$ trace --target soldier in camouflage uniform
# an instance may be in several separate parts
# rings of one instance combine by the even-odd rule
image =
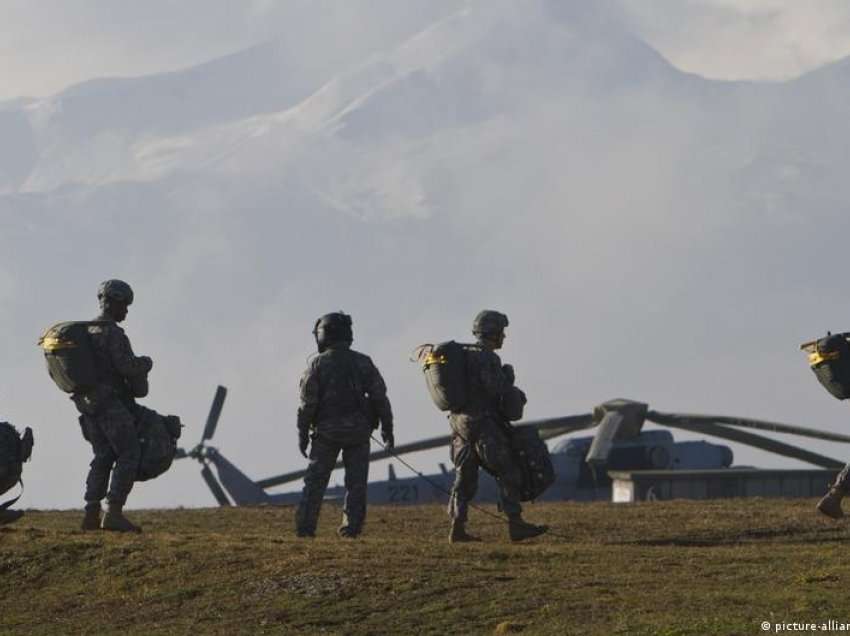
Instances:
[[[371,431],[380,423],[383,442],[389,450],[394,446],[393,416],[384,381],[370,357],[349,349],[353,339],[350,316],[340,312],[323,315],[316,323],[313,331],[320,354],[312,359],[300,382],[300,405],[297,416],[300,452],[306,457],[309,445],[309,462],[301,499],[296,515],[296,532],[299,537],[314,537],[321,506],[330,475],[341,451],[345,470],[346,497],[344,503],[342,524],[338,530],[340,537],[352,538],[361,534],[365,520],[370,440]]]
[[[850,494],[850,463],[844,467],[844,468],[837,476],[826,495],[817,503],[817,509],[822,513],[834,519],[841,519],[844,515],[841,505],[842,500],[846,495]]]
[[[0,494],[4,494],[16,484],[20,482],[22,487],[21,475],[23,468],[23,463],[29,460],[33,445],[33,434],[31,428],[26,428],[24,434],[20,435],[13,425],[6,422],[0,422]],[[8,509],[19,499],[21,494],[12,499],[0,504],[0,525],[10,524],[24,515],[23,511]]]
[[[467,399],[462,411],[450,413],[449,419],[452,430],[451,456],[456,472],[448,509],[451,520],[450,542],[479,541],[465,530],[469,503],[475,495],[478,485],[479,467],[483,467],[496,478],[500,489],[500,508],[508,517],[510,538],[516,541],[538,536],[546,531],[547,527],[530,524],[522,519],[520,502],[521,470],[513,457],[507,419],[502,414],[502,400],[514,382],[513,368],[509,365],[503,366],[495,350],[501,349],[505,336],[504,329],[509,325],[506,315],[490,310],[483,310],[476,317],[472,327],[477,343],[467,347]]]
[[[126,318],[129,305],[133,302],[133,292],[128,284],[119,280],[107,280],[99,286],[98,297],[102,312],[88,328],[95,361],[98,386],[87,393],[74,394],[72,398],[81,414],[80,423],[84,437],[91,443],[94,453],[86,483],[85,502],[85,514],[82,524],[83,530],[142,531],[123,515],[123,507],[132,488],[137,474],[141,453],[136,424],[137,406],[134,397],[143,397],[147,390],[147,375],[152,367],[152,359],[136,356],[124,331],[118,324]],[[105,496],[108,504],[107,512],[101,520],[101,501]]]

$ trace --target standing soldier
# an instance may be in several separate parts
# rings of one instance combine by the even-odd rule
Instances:
[[[504,314],[490,310],[482,310],[474,320],[472,330],[477,342],[466,350],[467,398],[462,410],[451,413],[449,419],[452,430],[451,455],[456,473],[448,509],[452,521],[449,542],[479,541],[465,531],[469,503],[477,492],[479,467],[483,467],[496,478],[500,489],[500,508],[508,517],[510,539],[517,541],[537,536],[545,532],[548,528],[527,523],[521,517],[520,492],[522,481],[521,469],[513,457],[507,419],[504,414],[504,400],[509,398],[514,381],[513,368],[509,365],[502,366],[500,358],[495,352],[503,346],[508,319]]]
[[[33,436],[32,431],[28,426],[22,436],[15,427],[6,422],[0,422],[0,494],[3,494],[20,482],[22,490],[24,485],[21,479],[23,463],[29,460],[33,445]],[[23,511],[8,509],[17,502],[21,495],[0,504],[0,525],[11,523],[23,516]]]
[[[126,318],[129,306],[133,301],[133,291],[126,282],[112,279],[100,284],[97,294],[101,310],[100,314],[88,327],[98,385],[88,392],[72,394],[72,398],[81,415],[80,422],[84,437],[91,443],[94,454],[86,482],[85,515],[82,524],[82,530],[142,531],[123,515],[123,507],[136,479],[141,453],[135,420],[137,407],[134,397],[143,397],[147,392],[147,375],[152,367],[152,359],[135,356],[128,338],[118,324]],[[101,521],[101,499],[107,497],[108,509]]]
[[[339,537],[356,538],[362,531],[365,518],[371,431],[380,423],[382,440],[389,451],[394,447],[393,416],[385,385],[380,373],[369,357],[350,349],[353,339],[351,317],[341,312],[323,315],[316,323],[313,332],[320,353],[312,359],[300,382],[300,405],[297,416],[300,452],[306,457],[309,445],[309,462],[301,499],[296,515],[296,534],[300,537],[314,537],[322,502],[330,475],[341,451],[345,470],[345,496],[342,524],[338,530]]]

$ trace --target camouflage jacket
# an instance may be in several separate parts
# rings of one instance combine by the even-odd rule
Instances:
[[[345,346],[335,345],[313,358],[300,380],[300,404],[297,416],[298,429],[303,431],[311,429],[315,432],[331,439],[366,441],[378,419],[383,431],[393,432],[393,416],[384,381],[379,371],[370,358]]]
[[[134,397],[143,397],[147,392],[147,375],[152,367],[151,359],[144,357],[138,357],[134,354],[130,342],[123,329],[117,323],[102,315],[94,320],[109,324],[94,324],[88,327],[99,383],[102,387],[107,388],[117,397],[128,406],[135,405]]]
[[[467,401],[459,415],[464,415],[469,417],[488,416],[500,416],[503,396],[514,384],[505,372],[500,358],[495,352],[484,347],[479,344],[466,345],[467,359]]]

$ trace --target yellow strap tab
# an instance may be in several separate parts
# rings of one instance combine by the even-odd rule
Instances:
[[[77,344],[71,341],[65,341],[53,336],[44,336],[39,342],[39,344],[44,351],[51,352],[58,350],[77,347]]]
[[[447,364],[447,358],[443,355],[437,355],[432,352],[427,355],[422,363],[424,368],[428,367],[435,364]]]
[[[839,358],[839,352],[829,352],[823,353],[816,351],[809,355],[809,363],[811,367],[813,367],[827,361],[835,360]]]

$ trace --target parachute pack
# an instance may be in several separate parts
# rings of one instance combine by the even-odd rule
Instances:
[[[38,342],[44,353],[49,375],[60,389],[67,393],[85,392],[95,386],[97,382],[95,358],[91,345],[88,326],[108,323],[95,321],[78,322],[61,322],[47,329]]]
[[[23,435],[19,434],[16,428],[7,422],[0,422],[0,494],[7,492],[16,484],[20,483],[23,490],[22,476],[22,464],[30,459],[33,443],[33,436],[31,428],[26,428]],[[5,510],[14,504],[21,497],[19,496],[0,504],[0,511]]]
[[[182,427],[179,417],[172,415],[164,416],[151,409],[140,406],[137,415],[137,427],[141,449],[141,455],[138,472],[136,477],[137,481],[146,481],[158,477],[169,469],[174,459],[176,448],[176,443],[180,436]]]
[[[555,472],[547,446],[540,436],[537,428],[529,425],[510,426],[511,445],[522,474],[521,501],[531,501],[539,497],[555,480]]]
[[[463,408],[467,399],[466,346],[451,340],[436,345],[428,344],[420,345],[415,351],[415,360],[421,364],[427,387],[433,402],[441,411],[449,411],[456,412]]]
[[[839,400],[845,400],[850,398],[850,344],[848,340],[850,333],[842,333],[838,334],[829,334],[825,337],[813,342],[804,343],[800,348],[809,353],[809,364],[818,380],[827,391]]]

